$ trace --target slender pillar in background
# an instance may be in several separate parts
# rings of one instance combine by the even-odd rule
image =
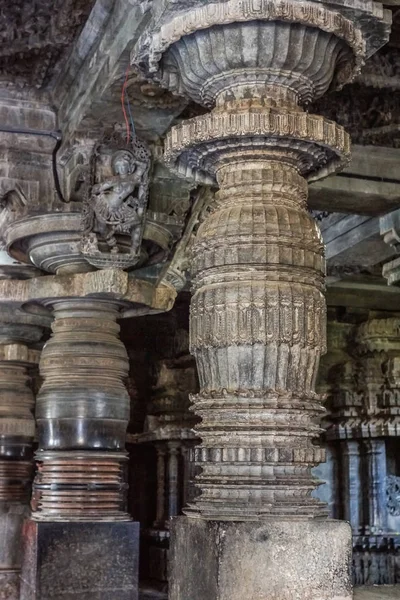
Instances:
[[[364,493],[362,487],[362,472],[360,450],[360,442],[357,440],[352,441],[346,440],[341,443],[342,468],[341,471],[342,478],[343,500],[343,518],[351,524],[354,535],[360,534],[363,522],[363,499]]]
[[[311,495],[317,484],[311,469],[323,460],[324,451],[315,445],[322,408],[314,387],[321,354],[326,351],[326,320],[323,245],[318,227],[307,211],[307,181],[330,175],[347,164],[350,154],[349,138],[341,127],[321,117],[304,112],[304,107],[336,84],[341,85],[350,79],[367,52],[373,53],[367,28],[375,30],[375,40],[386,41],[388,29],[381,6],[350,11],[351,0],[338,3],[261,0],[189,3],[176,0],[139,42],[133,56],[141,69],[167,87],[212,110],[207,114],[179,123],[167,136],[164,156],[171,167],[199,182],[217,184],[219,189],[209,214],[198,229],[192,256],[191,350],[197,361],[201,393],[192,397],[195,413],[202,419],[196,429],[202,441],[195,453],[199,494],[172,527],[171,600],[254,600],[264,597],[270,600],[350,600],[352,594],[350,577],[351,531],[346,523],[325,520],[326,506]]]
[[[179,450],[180,444],[175,442],[168,442],[168,495],[169,499],[168,506],[168,517],[171,518],[176,517],[179,513],[178,481],[179,469],[179,465],[178,461],[179,457]]]
[[[155,527],[163,527],[165,522],[165,483],[166,461],[166,450],[163,445],[156,446],[157,458],[157,497],[156,516]]]
[[[387,516],[388,518],[386,487],[387,468],[386,459],[386,441],[383,439],[369,439],[364,442],[365,446],[365,457],[368,476],[368,488],[367,492],[368,500],[368,527],[366,533],[372,535],[383,533],[387,533]]]

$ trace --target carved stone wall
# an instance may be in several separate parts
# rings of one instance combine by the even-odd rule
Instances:
[[[329,479],[328,485],[332,492],[331,516],[348,519],[352,526],[354,554],[353,558],[354,580],[355,585],[378,585],[399,583],[400,549],[397,484],[400,471],[398,459],[399,438],[398,391],[397,365],[399,361],[400,341],[400,321],[398,317],[376,312],[361,321],[350,315],[342,323],[334,317],[327,329],[340,332],[337,348],[327,354],[329,358],[321,372],[321,383],[328,395],[328,414],[325,420],[326,434],[329,451],[334,456],[335,468],[329,473],[325,472]]]

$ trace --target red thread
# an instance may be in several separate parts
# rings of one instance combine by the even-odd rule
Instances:
[[[125,79],[122,87],[121,100],[121,104],[124,117],[126,126],[127,134],[127,144],[129,144],[130,138],[130,127],[129,122],[126,111],[125,104],[125,97],[126,89],[128,81],[128,77],[130,68],[129,64],[126,71]]]

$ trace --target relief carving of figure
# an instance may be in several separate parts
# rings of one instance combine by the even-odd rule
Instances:
[[[143,143],[137,140],[130,149],[117,150],[112,157],[111,164],[113,175],[101,182],[93,185],[90,190],[87,198],[84,202],[82,220],[82,239],[81,248],[84,255],[99,254],[98,244],[99,240],[103,240],[109,248],[111,255],[118,255],[120,250],[117,244],[116,234],[123,234],[131,236],[131,255],[137,255],[140,251],[144,223],[144,219],[148,196],[150,160],[151,156],[149,151]]]

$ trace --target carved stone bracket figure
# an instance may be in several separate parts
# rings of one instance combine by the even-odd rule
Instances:
[[[333,87],[345,85],[357,72],[366,57],[387,40],[389,25],[385,11],[374,1],[364,8],[353,0],[338,2],[251,0],[229,0],[212,3],[176,1],[163,12],[152,30],[140,40],[133,56],[136,64],[165,87],[211,109],[210,113],[180,123],[169,132],[165,145],[165,161],[182,176],[219,187],[209,215],[199,227],[192,254],[191,350],[197,361],[201,392],[193,397],[194,412],[202,419],[196,429],[203,442],[195,451],[196,464],[202,470],[196,481],[200,494],[172,528],[172,568],[171,597],[186,600],[253,600],[263,597],[278,600],[349,600],[352,596],[349,569],[352,536],[346,523],[324,521],[326,506],[311,495],[318,483],[310,470],[323,459],[324,451],[314,444],[323,410],[314,388],[320,356],[326,349],[323,245],[317,225],[307,211],[307,182],[329,175],[346,165],[350,156],[350,138],[340,126],[317,115],[308,114],[303,107]],[[206,557],[199,566],[199,552]],[[300,554],[297,540],[303,540]]]
[[[98,268],[116,267],[123,268],[132,267],[140,261],[141,253],[141,245],[145,222],[145,214],[147,205],[149,188],[149,174],[151,162],[151,155],[149,150],[143,142],[135,138],[131,147],[114,151],[111,160],[112,175],[97,183],[93,183],[83,204],[81,251],[90,264]],[[129,236],[128,249],[123,250],[118,244],[116,235]],[[99,247],[102,242],[103,248]]]

